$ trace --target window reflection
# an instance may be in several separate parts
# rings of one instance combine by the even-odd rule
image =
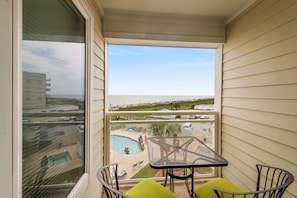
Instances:
[[[73,4],[67,0],[45,0],[41,2],[34,0],[24,0],[23,17],[24,24],[23,33],[24,39],[22,45],[23,85],[23,191],[23,197],[66,197],[85,171],[85,69],[85,21]]]
[[[46,190],[46,185],[55,185],[60,188],[59,184],[71,184],[70,187],[80,178],[84,171],[84,143],[85,107],[84,84],[84,44],[70,43],[58,43],[34,41],[24,41],[23,55],[23,184],[26,189],[24,192],[29,194],[34,197],[40,196],[40,193],[45,193],[45,191],[39,192],[42,185]],[[57,52],[57,49],[70,53],[78,54],[80,56],[73,60],[69,57]]]

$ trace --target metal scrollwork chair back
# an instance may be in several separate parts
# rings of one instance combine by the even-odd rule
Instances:
[[[119,191],[119,187],[117,171],[118,166],[117,163],[113,163],[113,164],[106,165],[100,168],[97,172],[97,178],[98,180],[102,185],[107,198],[130,198],[127,196],[123,193]]]
[[[214,188],[216,194],[219,198],[230,197],[236,198],[237,197],[246,198],[244,197],[265,198],[281,198],[283,194],[287,188],[294,180],[294,176],[289,172],[283,169],[264,165],[256,164],[258,174],[256,186],[256,191],[250,192],[228,192],[220,189]]]

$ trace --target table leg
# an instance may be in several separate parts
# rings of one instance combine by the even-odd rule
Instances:
[[[191,181],[192,179],[191,184],[191,190],[189,191],[191,191],[190,195],[192,196],[190,197],[196,198],[196,195],[194,191],[194,167],[191,167],[192,174],[191,177]]]
[[[167,183],[168,177],[169,175],[170,178],[169,180],[170,184],[170,191],[174,192],[174,182],[173,184],[174,180],[173,179],[175,178],[172,177],[173,173],[173,169],[169,169],[171,168],[167,169],[166,170],[166,174],[164,184],[165,188]]]
[[[174,175],[174,170],[175,169],[171,168],[166,169],[166,175],[164,185],[165,187],[167,182],[168,177],[170,177],[170,191],[174,192],[174,178],[181,180],[185,180],[185,184],[187,188],[189,194],[191,198],[196,198],[196,196],[194,190],[194,167],[190,167],[192,168],[185,168],[184,170],[184,174],[185,175],[181,176]],[[189,174],[188,175],[187,169],[190,169],[191,173]],[[188,179],[191,179],[191,183],[189,185]]]

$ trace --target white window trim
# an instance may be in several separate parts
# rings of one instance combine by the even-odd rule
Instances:
[[[93,127],[92,122],[93,124],[93,116],[91,115],[93,92],[92,93],[93,86],[92,81],[93,71],[92,73],[93,63],[92,59],[93,49],[92,44],[94,39],[93,38],[94,21],[91,10],[87,4],[84,0],[71,0],[77,8],[85,19],[86,29],[86,34],[85,32],[86,39],[86,43],[85,50],[86,48],[85,57],[86,70],[85,73],[86,92],[85,90],[86,97],[85,102],[86,100],[85,113],[86,111],[85,128],[86,133],[85,136],[85,172],[72,190],[68,196],[69,198],[74,197],[81,197],[86,189],[92,177],[91,173],[93,168],[92,165],[92,160],[93,156],[92,147],[93,143],[92,143]]]
[[[108,45],[112,44],[119,45],[125,45],[146,46],[150,46],[173,47],[197,48],[206,48],[215,49],[215,85],[214,83],[215,88],[214,92],[215,106],[215,110],[218,111],[218,117],[216,120],[218,128],[216,131],[215,147],[220,155],[222,151],[222,147],[221,140],[222,142],[221,131],[221,119],[222,87],[222,63],[223,43],[211,43],[189,42],[185,42],[175,41],[177,42],[169,41],[161,41],[149,40],[129,39],[106,38],[105,51],[105,62],[106,66],[105,71],[106,76],[108,76],[108,66],[107,68],[108,60]],[[104,156],[109,156],[105,158],[105,163],[109,163],[109,157],[110,146],[109,141],[105,139],[104,146],[108,148],[104,152]],[[221,176],[221,167],[217,167],[215,175]],[[110,137],[110,133],[106,131],[105,135]],[[106,82],[105,89],[108,90],[108,85]],[[107,102],[105,108],[107,112],[108,109]],[[106,92],[105,98],[107,98],[107,90]]]
[[[13,1],[13,26],[12,24],[13,44],[13,111],[12,109],[13,117],[13,129],[12,133],[13,139],[13,144],[12,148],[13,150],[13,154],[12,158],[13,162],[12,185],[13,185],[12,190],[12,197],[17,198],[22,197],[22,63],[21,58],[22,28],[22,1]]]

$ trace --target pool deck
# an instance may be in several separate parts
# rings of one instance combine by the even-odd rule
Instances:
[[[145,135],[147,138],[152,136],[147,133],[148,132],[143,132],[127,131],[123,129],[118,129],[120,130],[115,130],[111,131],[111,135],[119,135],[128,137],[133,139],[137,141],[139,136],[141,135],[143,136],[144,144],[145,149],[140,153],[138,154],[131,154],[133,155],[127,154],[121,154],[112,150],[110,150],[110,159],[111,163],[118,163],[118,173],[124,170],[127,172],[126,176],[122,178],[124,179],[128,179],[130,178],[143,168],[144,166],[148,164],[148,154],[146,149],[147,147],[145,140]],[[142,160],[144,162],[140,164],[139,164]],[[126,146],[129,147],[129,145]]]

